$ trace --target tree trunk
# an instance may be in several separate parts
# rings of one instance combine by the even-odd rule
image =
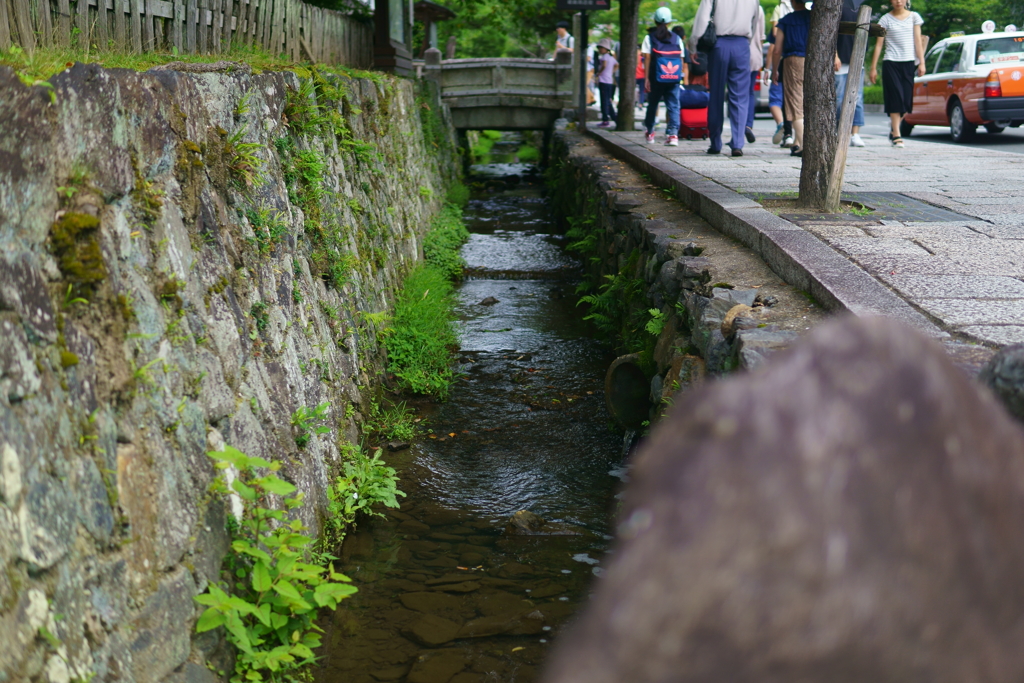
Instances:
[[[804,133],[802,163],[799,192],[799,205],[825,210],[828,181],[832,168],[837,145],[836,102],[834,80],[834,62],[842,0],[817,0],[812,11],[804,71]]]
[[[637,54],[639,11],[640,0],[622,0],[620,7],[620,46],[619,65],[619,105],[617,123],[617,131],[632,131],[634,127],[635,83],[635,74],[637,63]]]

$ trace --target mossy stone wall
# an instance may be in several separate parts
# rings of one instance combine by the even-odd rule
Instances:
[[[215,632],[194,639],[195,595],[217,576],[227,545],[225,505],[207,493],[215,472],[205,452],[228,443],[252,455],[284,462],[283,474],[307,495],[302,517],[314,529],[319,528],[328,478],[340,459],[339,444],[355,438],[383,359],[377,327],[407,271],[422,255],[421,238],[457,171],[452,132],[440,103],[416,92],[412,81],[325,74],[136,72],[76,64],[44,85],[25,87],[10,69],[0,68],[0,495],[0,681],[206,681],[208,668],[229,670]],[[290,420],[297,409],[330,401],[330,431],[298,447]]]

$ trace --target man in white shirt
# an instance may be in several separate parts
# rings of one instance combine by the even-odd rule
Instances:
[[[565,21],[561,21],[556,24],[556,42],[555,51],[566,50],[570,52],[574,52],[574,37],[568,32],[569,24]]]
[[[747,116],[748,93],[750,86],[750,40],[756,32],[760,6],[757,0],[701,0],[694,22],[691,38],[693,51],[710,22],[713,4],[715,13],[714,20],[717,37],[716,43],[708,55],[709,97],[708,126],[710,141],[709,154],[720,154],[722,147],[722,132],[724,124],[723,110],[726,86],[728,90],[732,156],[738,157],[743,156],[744,132]]]

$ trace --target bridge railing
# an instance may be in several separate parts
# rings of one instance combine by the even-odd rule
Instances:
[[[570,54],[560,52],[555,61],[524,58],[482,58],[441,60],[439,51],[428,50],[425,59],[423,75],[438,82],[442,98],[452,106],[480,106],[483,102],[470,102],[465,98],[485,98],[489,104],[500,100],[505,106],[526,106],[542,108],[560,109],[571,105],[572,91]]]
[[[139,53],[146,51],[175,49],[180,53],[218,54],[227,51],[232,44],[262,47],[274,55],[285,54],[293,58],[363,68],[371,67],[373,59],[373,25],[343,13],[312,6],[298,0],[0,0],[0,51],[15,45],[31,53],[38,47],[87,47],[100,51]]]

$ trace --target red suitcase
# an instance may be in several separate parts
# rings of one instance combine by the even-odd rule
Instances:
[[[699,109],[680,109],[680,120],[679,137],[689,140],[696,138],[707,139],[709,135],[707,124],[708,108]]]

